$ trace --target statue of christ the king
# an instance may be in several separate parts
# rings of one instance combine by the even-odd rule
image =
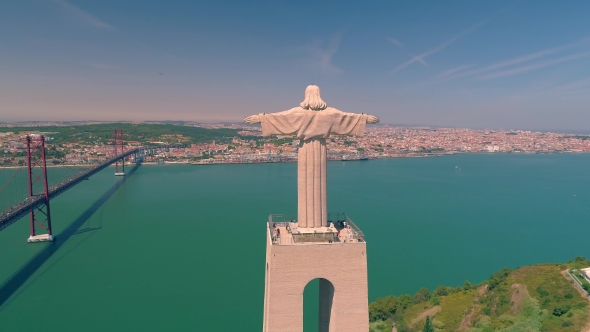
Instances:
[[[280,135],[295,135],[300,141],[298,153],[298,226],[304,228],[310,227],[315,228],[327,226],[326,169],[327,156],[326,141],[330,134],[343,135],[350,135],[362,137],[367,123],[372,124],[380,121],[377,117],[365,114],[346,113],[334,108],[328,107],[325,102],[321,99],[319,86],[311,85],[305,89],[305,99],[299,106],[286,111],[268,114],[263,113],[246,117],[243,121],[250,124],[261,123],[263,136]]]

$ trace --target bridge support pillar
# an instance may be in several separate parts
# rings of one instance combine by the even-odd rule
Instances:
[[[52,234],[49,195],[49,191],[48,187],[44,137],[34,138],[27,136],[27,155],[28,177],[28,183],[29,199],[42,195],[44,200],[44,204],[34,209],[30,213],[30,236],[27,241],[30,242],[38,242],[53,241],[56,237]],[[34,188],[42,184],[42,194],[34,194]],[[40,228],[47,230],[47,234],[36,234]]]

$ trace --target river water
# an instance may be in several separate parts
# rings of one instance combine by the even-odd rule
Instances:
[[[48,331],[175,330],[212,331],[260,331],[262,326],[265,254],[265,222],[269,213],[295,213],[297,204],[296,190],[296,163],[239,165],[143,165],[131,171],[125,179],[113,176],[113,168],[106,169],[50,202],[57,243],[27,244],[28,221],[23,219],[0,233],[0,316],[0,331],[27,331],[38,328]],[[369,300],[392,294],[414,293],[421,287],[433,288],[442,284],[456,286],[467,280],[480,282],[499,269],[544,262],[562,262],[579,255],[590,256],[587,236],[590,232],[590,154],[521,155],[517,154],[476,154],[428,158],[387,159],[370,161],[332,162],[328,164],[328,203],[330,211],[346,213],[366,234],[369,272]]]

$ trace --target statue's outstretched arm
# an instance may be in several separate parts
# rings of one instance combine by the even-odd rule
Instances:
[[[260,116],[258,115],[253,115],[246,117],[244,120],[245,123],[252,124],[256,124],[261,122]]]
[[[367,118],[367,124],[372,124],[377,123],[381,120],[377,117],[372,115],[368,115]]]
[[[371,115],[367,114],[367,118],[366,123],[368,124],[372,124],[380,122],[380,120],[378,117]],[[356,116],[359,114],[357,113],[352,113],[344,112],[337,110],[338,111],[345,115],[352,116]],[[366,113],[362,113],[360,114],[364,114]]]

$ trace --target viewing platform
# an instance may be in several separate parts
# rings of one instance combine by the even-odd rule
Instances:
[[[269,216],[268,227],[269,236],[273,245],[296,245],[319,244],[354,243],[365,243],[365,238],[363,232],[343,213],[329,213],[327,225],[317,228],[305,228],[299,227],[296,219],[298,215],[290,214],[272,214]]]

